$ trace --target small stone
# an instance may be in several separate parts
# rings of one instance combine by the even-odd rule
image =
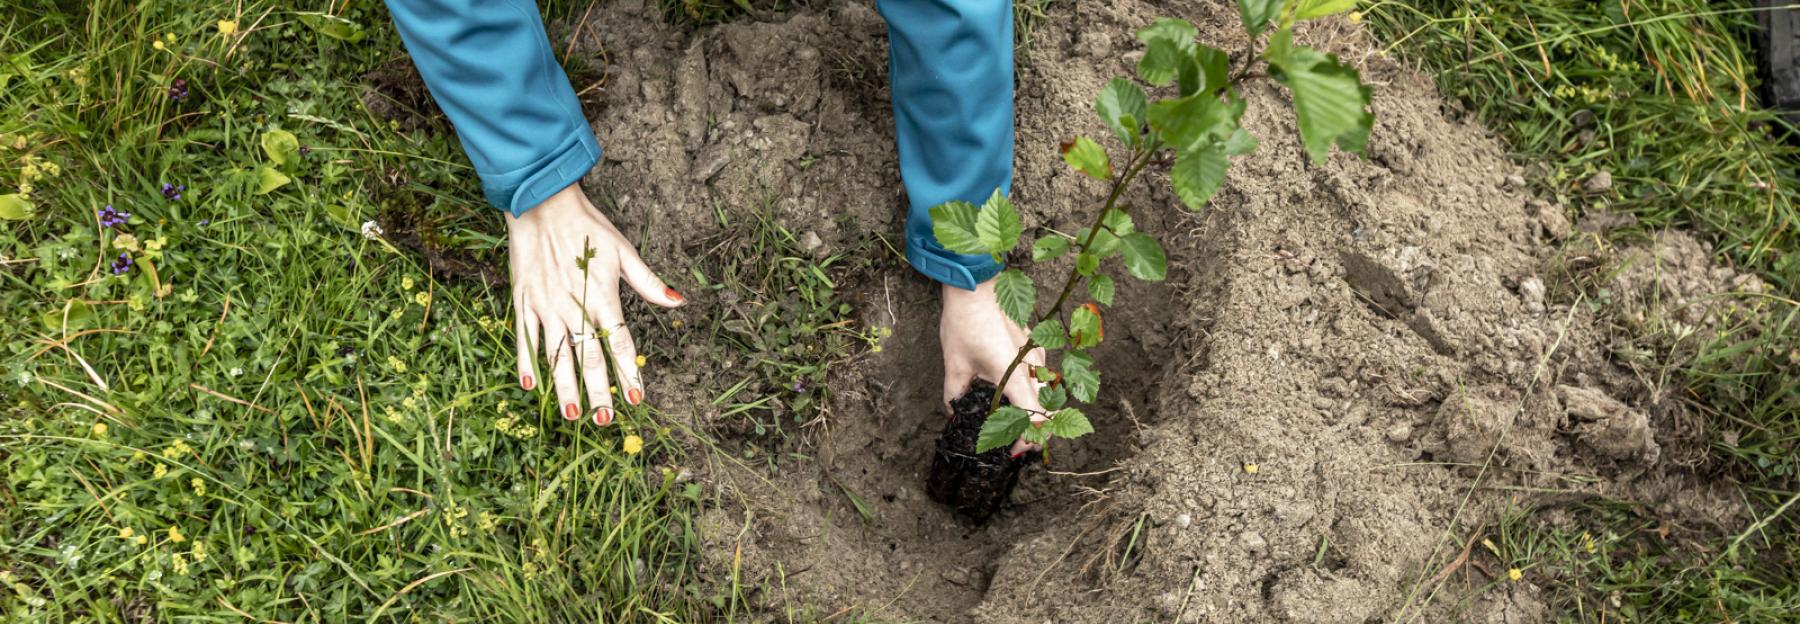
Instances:
[[[1400,422],[1395,424],[1387,429],[1385,436],[1390,442],[1399,443],[1404,443],[1410,441],[1412,434],[1412,427],[1410,423],[1404,422]]]
[[[1175,524],[1178,528],[1185,529],[1191,526],[1192,522],[1192,516],[1188,513],[1180,513],[1175,518]]]
[[[1529,311],[1535,314],[1540,314],[1545,311],[1546,287],[1544,283],[1540,278],[1533,276],[1520,281],[1519,291],[1525,307]]]
[[[820,236],[815,231],[809,230],[803,233],[800,238],[799,243],[802,250],[810,253],[814,252],[824,245]]]
[[[1261,556],[1267,553],[1268,545],[1264,537],[1257,532],[1253,531],[1245,531],[1239,535],[1240,542],[1251,556]]]
[[[1612,188],[1613,182],[1610,172],[1602,170],[1591,177],[1583,183],[1583,187],[1586,192],[1596,194],[1604,193]]]
[[[1504,183],[1508,188],[1515,189],[1521,189],[1525,188],[1525,181],[1523,177],[1516,174],[1509,174],[1504,177]]]

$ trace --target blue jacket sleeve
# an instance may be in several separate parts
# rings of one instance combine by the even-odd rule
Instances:
[[[433,97],[454,124],[460,140],[480,178],[487,202],[518,216],[579,179],[597,162],[602,153],[566,76],[553,55],[538,8],[532,0],[386,0],[398,32]]]
[[[980,205],[995,191],[1010,192],[1014,143],[1013,26],[1012,2],[1008,0],[877,0],[877,6],[889,26],[890,82],[901,173],[910,205],[905,234],[908,261],[919,271],[937,281],[970,290],[999,273],[1001,266],[989,256],[951,253],[938,244],[931,226],[930,207],[956,199]]]

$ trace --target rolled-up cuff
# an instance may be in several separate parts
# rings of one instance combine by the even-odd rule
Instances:
[[[502,174],[482,176],[484,196],[491,205],[508,211],[517,218],[561,190],[579,181],[598,161],[603,153],[591,129],[584,126],[575,131],[556,148],[532,164],[520,169]]]
[[[1002,270],[1003,266],[989,255],[974,255],[956,254],[942,248],[936,241],[909,235],[906,246],[907,259],[914,268],[926,276],[939,282],[967,290],[974,290],[978,284],[990,280]]]

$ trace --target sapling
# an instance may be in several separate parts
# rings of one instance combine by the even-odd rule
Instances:
[[[1068,236],[1054,232],[1031,243],[1030,262],[1039,264],[1074,253],[1074,262],[1053,301],[1038,311],[1038,286],[1021,268],[1008,268],[995,278],[996,298],[1004,313],[1030,332],[997,385],[1003,389],[1033,348],[1062,352],[1058,368],[1041,367],[1031,373],[1046,384],[1039,391],[1043,422],[1033,427],[1033,413],[1002,402],[996,391],[974,447],[977,454],[1008,445],[1018,438],[1041,445],[1053,438],[1076,438],[1094,431],[1086,414],[1072,402],[1093,403],[1102,379],[1088,350],[1104,340],[1101,306],[1112,306],[1116,287],[1108,261],[1117,256],[1129,276],[1151,282],[1166,278],[1166,252],[1154,237],[1137,229],[1129,208],[1118,202],[1128,187],[1148,166],[1174,160],[1168,174],[1176,195],[1189,210],[1200,210],[1224,184],[1231,158],[1254,152],[1259,141],[1238,124],[1247,104],[1237,90],[1244,81],[1266,74],[1291,92],[1301,143],[1312,162],[1323,165],[1333,144],[1343,151],[1361,153],[1374,120],[1368,109],[1371,94],[1356,72],[1332,55],[1293,42],[1294,24],[1350,10],[1356,0],[1239,0],[1240,15],[1253,44],[1273,27],[1261,49],[1245,53],[1235,65],[1227,53],[1198,42],[1198,30],[1185,20],[1163,18],[1135,33],[1146,49],[1137,67],[1138,77],[1152,87],[1175,87],[1173,95],[1151,101],[1144,88],[1126,77],[1114,77],[1098,94],[1095,110],[1117,139],[1125,157],[1116,167],[1107,150],[1090,137],[1078,137],[1061,145],[1062,160],[1081,173],[1111,185],[1091,225]],[[966,254],[991,254],[996,260],[1019,244],[1023,221],[1013,204],[997,190],[982,206],[956,200],[931,208],[936,239],[948,250]],[[1079,288],[1090,301],[1064,311]]]

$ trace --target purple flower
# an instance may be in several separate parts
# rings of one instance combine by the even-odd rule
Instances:
[[[298,149],[299,155],[303,157],[308,156],[312,150],[311,150],[310,146],[305,145],[301,145]]]
[[[175,101],[180,101],[186,98],[188,94],[188,87],[186,79],[176,78],[168,89],[168,96]]]
[[[132,214],[115,210],[113,206],[108,204],[101,210],[97,212],[100,223],[103,228],[112,228],[116,226],[125,224]]]
[[[116,260],[112,263],[111,268],[113,274],[118,275],[128,272],[134,265],[134,263],[127,253],[121,252]]]
[[[172,185],[165,182],[162,186],[162,195],[167,199],[171,201],[181,200],[182,192],[186,190],[184,185]]]
[[[802,393],[807,389],[804,380],[796,379],[791,388],[793,392],[797,394]]]

